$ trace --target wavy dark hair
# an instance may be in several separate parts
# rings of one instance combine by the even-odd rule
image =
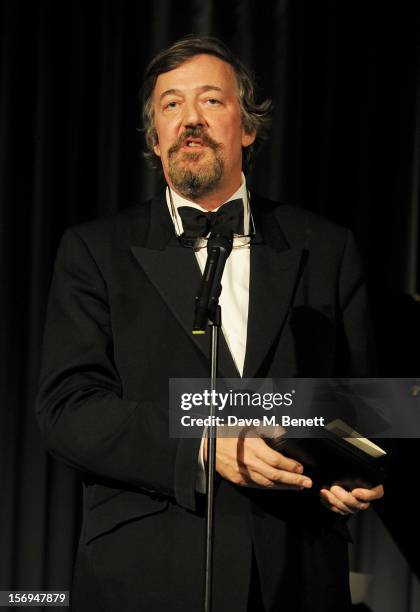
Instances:
[[[248,147],[243,148],[243,170],[249,169],[255,154],[263,140],[267,138],[271,117],[272,101],[267,99],[260,103],[256,103],[256,85],[251,71],[240,62],[232,53],[225,44],[215,37],[207,36],[187,36],[177,41],[168,48],[161,51],[153,58],[145,70],[143,86],[141,90],[143,126],[147,148],[144,156],[153,167],[157,168],[161,167],[154,152],[153,147],[157,142],[157,135],[154,125],[153,93],[158,76],[163,73],[174,69],[195,56],[203,54],[212,55],[224,61],[232,66],[237,81],[238,99],[240,105],[242,118],[242,125],[246,133],[256,132],[256,138],[253,144]]]

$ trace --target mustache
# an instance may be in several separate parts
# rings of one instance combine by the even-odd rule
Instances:
[[[201,139],[204,144],[209,147],[215,150],[219,149],[221,146],[221,144],[212,139],[202,128],[187,128],[184,132],[177,140],[168,150],[168,156],[170,156],[177,152],[183,145],[185,141],[189,138],[194,138]]]

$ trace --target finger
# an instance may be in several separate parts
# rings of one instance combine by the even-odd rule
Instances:
[[[288,485],[280,483],[276,483],[272,488],[275,490],[285,490],[289,491],[292,490],[301,491],[305,490],[305,487],[300,486]]]
[[[248,474],[241,477],[239,481],[234,484],[240,484],[240,486],[253,488],[254,489],[262,489],[260,488],[268,489],[271,491],[303,491],[305,487],[297,487],[293,485],[289,485],[278,483],[273,482],[270,480],[266,480],[258,475],[255,475],[255,479],[253,474]]]
[[[354,514],[355,510],[349,507],[344,503],[330,491],[325,489],[320,490],[320,494],[330,505],[330,509],[334,507],[340,510],[345,514]]]
[[[370,502],[382,498],[384,494],[384,489],[383,485],[379,485],[371,489],[359,488],[352,490],[352,494],[361,501]]]
[[[235,483],[244,486],[254,488],[263,488],[273,490],[303,490],[305,487],[291,485],[287,485],[276,482],[265,478],[256,472],[240,469],[240,479]]]
[[[355,511],[363,509],[363,504],[351,493],[341,487],[337,485],[333,485],[330,490],[338,499],[348,507]]]
[[[351,493],[336,484],[335,486],[331,487],[331,492],[343,502],[347,507],[351,508],[355,511],[360,510],[366,510],[370,504],[362,501],[358,499]]]
[[[348,513],[341,510],[332,505],[322,496],[320,496],[320,500],[323,505],[329,510],[330,510],[335,513],[342,515],[347,515]]]
[[[258,443],[254,445],[254,452],[261,460],[275,468],[292,472],[302,474],[304,469],[302,464],[270,448],[264,440],[260,438],[256,438],[254,441]]]
[[[255,454],[245,462],[241,464],[242,469],[254,471],[264,478],[269,480],[274,484],[281,484],[292,485],[297,487],[310,488],[312,485],[312,481],[307,477],[287,471],[274,468],[260,459]]]
[[[320,490],[320,498],[328,508],[328,509],[343,515],[353,514],[353,511],[344,504],[329,491],[327,490]]]
[[[242,466],[239,466],[239,470],[240,480],[236,483],[243,486],[254,487],[274,488],[274,483],[260,474]]]
[[[303,490],[304,486],[286,485],[272,480],[265,477],[258,472],[250,468],[249,466],[239,465],[238,467],[241,480],[238,484],[245,486],[254,487],[262,487],[272,489],[276,489],[299,490]]]

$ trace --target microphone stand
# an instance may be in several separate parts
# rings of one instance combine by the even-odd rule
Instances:
[[[196,300],[195,316],[192,334],[205,334],[208,323],[211,327],[210,358],[210,378],[211,384],[210,415],[210,424],[207,431],[207,460],[206,483],[207,487],[206,508],[205,564],[204,605],[204,612],[212,612],[213,549],[215,480],[216,464],[216,437],[217,429],[215,424],[216,408],[214,400],[216,389],[219,337],[221,325],[221,308],[219,304],[219,299],[222,289],[221,282],[226,261],[232,251],[233,235],[232,229],[226,226],[220,225],[212,229],[207,248],[208,252],[206,265]]]
[[[211,612],[212,606],[213,553],[214,510],[214,497],[216,457],[216,441],[217,427],[215,424],[215,405],[213,399],[213,391],[216,391],[216,386],[219,340],[219,336],[221,324],[221,308],[218,304],[213,315],[209,315],[209,323],[211,327],[210,362],[210,381],[211,385],[210,418],[210,424],[207,431],[207,438],[208,442],[207,451],[207,460],[206,483],[207,490],[206,505],[206,528],[205,551],[205,582],[204,605],[204,612]]]

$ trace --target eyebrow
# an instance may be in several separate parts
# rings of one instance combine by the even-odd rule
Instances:
[[[214,85],[204,85],[197,88],[197,89],[200,93],[204,93],[212,90],[221,92],[223,90],[219,87]],[[182,95],[182,91],[178,89],[168,89],[161,94],[159,98],[159,101],[163,101],[162,100],[165,96],[172,95]]]

